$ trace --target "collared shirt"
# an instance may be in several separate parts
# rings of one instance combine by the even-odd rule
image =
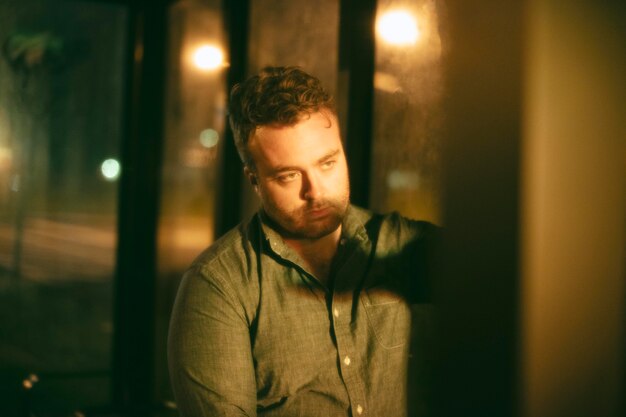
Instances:
[[[437,229],[433,224],[409,220],[397,214],[380,216],[351,205],[342,225],[342,237],[328,284],[323,284],[305,267],[305,263],[258,214],[220,239],[196,259],[181,281],[171,320],[168,344],[168,356],[172,385],[181,415],[185,417],[218,416],[324,417],[357,416],[399,417],[424,414],[429,382],[425,366],[430,358],[425,349],[430,295],[427,267],[431,240]]]

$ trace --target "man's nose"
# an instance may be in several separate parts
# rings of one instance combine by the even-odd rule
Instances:
[[[303,185],[303,198],[306,200],[314,200],[318,199],[322,196],[323,192],[323,187],[321,181],[315,174],[310,174],[308,173],[302,177],[304,178]]]

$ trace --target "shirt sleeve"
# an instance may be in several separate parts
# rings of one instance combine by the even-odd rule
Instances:
[[[385,268],[387,272],[386,279],[394,285],[397,291],[404,295],[410,304],[424,304],[433,302],[433,288],[441,263],[441,251],[442,229],[438,226],[428,222],[409,219],[404,217],[397,213],[392,213],[383,221],[378,238],[377,251],[385,254]]]
[[[168,358],[170,377],[175,398],[182,417],[236,416],[256,417],[256,386],[250,339],[249,325],[242,304],[233,290],[225,281],[209,275],[203,267],[196,267],[189,270],[182,279],[172,313],[168,337]]]
[[[409,255],[412,265],[410,269],[412,273],[411,285],[412,303],[433,303],[433,288],[441,266],[441,245],[443,229],[431,223],[420,221],[415,223],[419,229],[418,238],[412,246]]]

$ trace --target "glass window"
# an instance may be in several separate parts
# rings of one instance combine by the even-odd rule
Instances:
[[[337,82],[339,22],[339,2],[331,0],[324,0],[316,2],[296,2],[288,0],[252,0],[250,4],[249,63],[249,74],[255,73],[264,66],[291,65],[299,66],[321,79],[324,85],[334,94]]]
[[[0,2],[0,41],[2,48],[0,63],[0,379],[1,393],[0,414],[11,416],[19,410],[25,415],[67,411],[109,404],[112,325],[112,287],[115,261],[118,179],[121,171],[119,149],[122,132],[122,121],[127,13],[124,6],[87,2],[21,0]]]
[[[370,208],[379,211],[396,210],[407,216],[440,223],[440,194],[439,190],[440,168],[439,156],[442,119],[443,78],[439,26],[440,3],[433,0],[379,0],[377,6],[375,76],[372,164]]]
[[[223,26],[221,1],[204,0],[200,1],[181,1],[173,4],[169,11],[169,37],[165,110],[166,115],[161,198],[158,240],[158,275],[156,329],[156,388],[160,403],[173,401],[167,368],[166,342],[170,312],[179,282],[184,272],[198,254],[214,241],[215,211],[221,154],[226,118],[226,71],[228,67],[227,48]]]

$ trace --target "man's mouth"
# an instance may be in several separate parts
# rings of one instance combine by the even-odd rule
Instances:
[[[316,218],[323,217],[329,214],[331,210],[331,206],[325,206],[321,207],[314,207],[306,210],[306,212],[309,217]]]

